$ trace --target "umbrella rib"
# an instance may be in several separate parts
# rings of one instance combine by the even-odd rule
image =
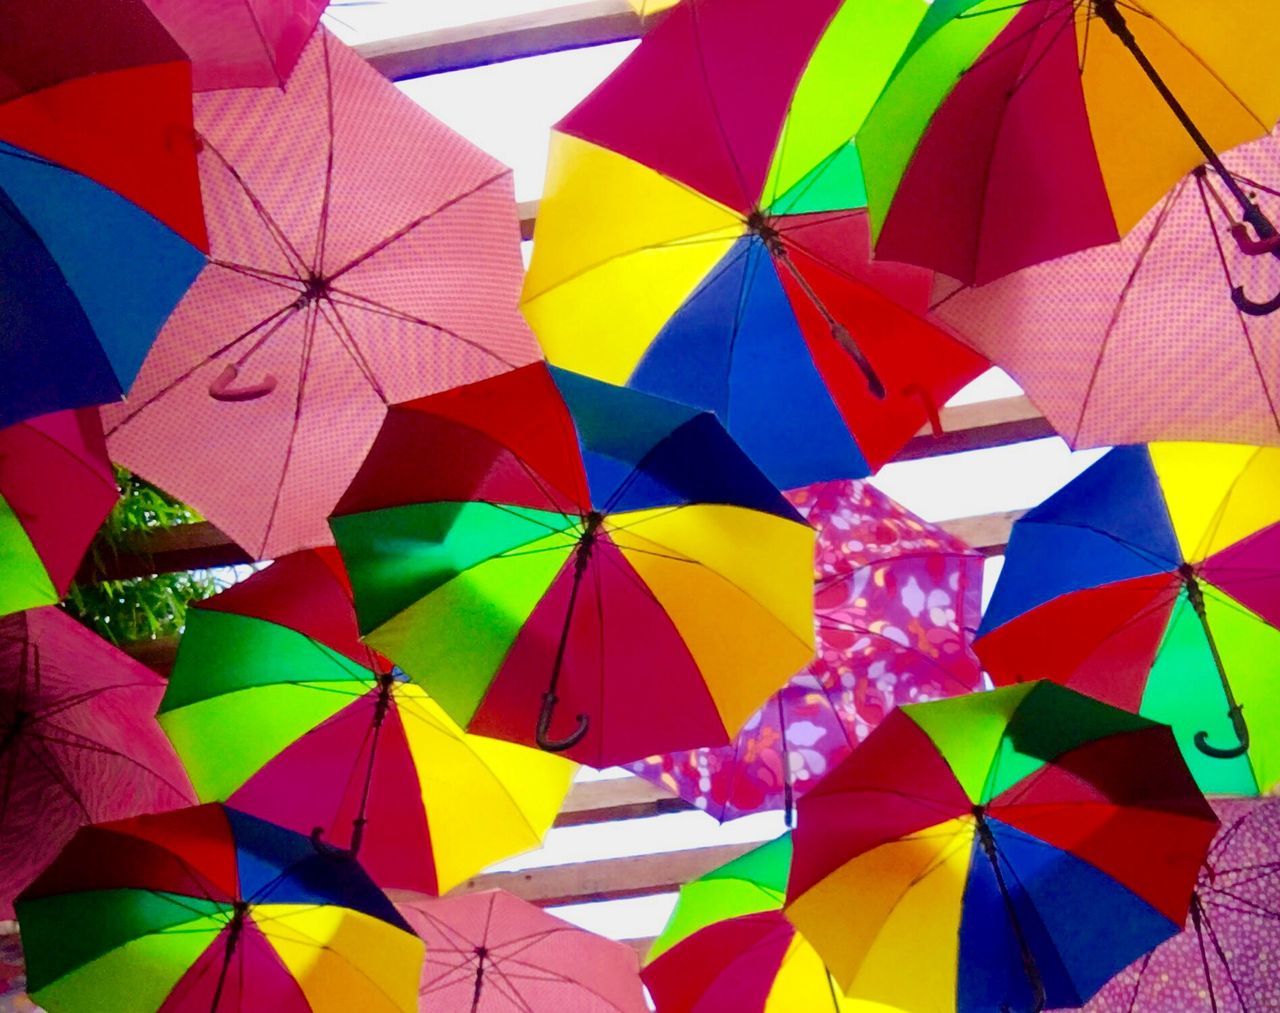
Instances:
[[[1135,977],[1132,996],[1131,995],[1127,1013],[1137,1013],[1137,1000],[1141,988],[1143,976],[1147,969],[1154,954],[1153,950],[1143,956]]]
[[[249,16],[252,23],[265,57],[276,79],[277,87],[283,91],[287,85],[272,55],[271,49],[251,0],[242,0],[242,4]]]
[[[55,729],[62,735],[72,737],[65,739],[38,732],[32,734],[43,743],[109,756],[129,764],[153,777],[158,781],[171,789],[180,796],[185,796],[186,792],[179,786],[174,784],[165,777],[134,757],[117,749],[95,741],[79,733],[54,725]]]
[[[1233,974],[1230,963],[1211,920],[1207,909],[1201,909],[1201,917],[1209,936],[1210,942],[1240,1005],[1241,1010],[1248,1010],[1248,1005],[1242,991]],[[1208,973],[1208,969],[1206,965],[1206,975],[1209,994],[1216,1007],[1213,990],[1213,982]]]
[[[765,250],[752,251],[753,242],[747,244],[746,252],[747,260],[745,276],[739,290],[730,337],[723,380],[724,395],[722,424],[727,428],[730,424],[731,408],[731,379],[738,346],[738,341],[746,315],[746,307],[762,264],[768,254]],[[770,257],[770,268],[774,266]]]
[[[299,293],[300,279],[265,269],[226,260],[210,258],[207,262],[207,266],[220,268],[236,274],[286,290],[296,295]]]
[[[339,310],[338,305],[330,299],[326,299],[332,311],[336,325],[324,311],[323,303],[317,303],[320,314],[333,332],[340,345],[385,407],[390,404],[390,400],[381,385],[372,367],[359,349],[354,333]]]
[[[752,192],[733,147],[720,112],[718,97],[712,88],[703,48],[699,7],[695,2],[688,5],[690,22],[693,32],[698,71],[711,109],[714,122],[725,152],[728,156],[735,176],[745,198],[752,199]]]
[[[312,264],[312,273],[323,274],[331,204],[336,137],[332,72],[330,63],[329,36],[327,32],[322,34],[322,53],[324,66],[327,128],[327,155],[318,226]]]
[[[23,740],[27,746],[29,754],[45,771],[78,808],[81,812],[86,822],[93,822],[94,818],[77,791],[56,763],[56,759],[51,755],[44,755],[38,746],[44,746],[38,739],[27,738]]]

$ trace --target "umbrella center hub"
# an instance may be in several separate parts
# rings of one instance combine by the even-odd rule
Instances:
[[[305,280],[300,302],[304,304],[316,301],[327,296],[330,291],[330,283],[329,279],[312,271]]]
[[[33,716],[30,712],[23,709],[17,709],[13,713],[7,726],[0,733],[0,752],[5,751],[18,737],[24,728]]]
[[[772,254],[781,251],[781,239],[780,234],[773,224],[773,219],[766,213],[759,209],[755,209],[748,215],[746,224],[750,233],[760,238]]]

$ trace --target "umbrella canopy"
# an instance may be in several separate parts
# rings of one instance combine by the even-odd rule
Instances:
[[[1264,297],[1276,290],[1280,277],[1274,257],[1251,255],[1236,242],[1243,228],[1211,175],[1198,170],[1183,178],[1119,243],[1062,257],[976,288],[940,281],[935,292],[935,312],[969,342],[1009,372],[1071,446],[1086,447],[1164,440],[1223,440],[1253,444],[1280,444],[1280,315],[1241,314],[1229,296],[1234,290]],[[1280,138],[1271,135],[1226,153],[1223,160],[1242,187],[1261,192],[1270,207],[1279,207]]]
[[[959,388],[986,368],[986,361],[926,319],[929,273],[871,259],[862,178],[852,137],[918,22],[931,8],[922,0],[818,0],[781,9],[767,0],[697,0],[669,10],[621,67],[556,126],[523,307],[551,363],[712,410],[776,485],[784,489],[822,480],[864,476],[890,458]]]
[[[1219,170],[1217,153],[1267,133],[1280,115],[1280,81],[1267,71],[1280,19],[1275,6],[1252,0],[1224,0],[1211,8],[1172,0],[1145,0],[1140,6],[1117,0],[952,0],[933,4],[857,136],[861,156],[879,256],[925,265],[964,281],[983,285],[1012,271],[1087,247],[1115,241],[1132,227],[1181,175],[1207,160]],[[1229,199],[1260,236],[1276,232],[1246,190],[1222,173]]]
[[[710,415],[679,404],[535,364],[483,382],[393,408],[382,432],[330,522],[352,579],[361,629],[367,641],[422,683],[452,717],[470,731],[566,751],[572,758],[603,767],[663,751],[727,742],[755,708],[812,654],[812,532]],[[431,467],[405,467],[405,461],[431,461]]]
[[[291,1013],[353,1010],[414,1012],[423,945],[358,863],[317,852],[308,838],[215,803],[83,828],[49,869],[19,899],[18,910],[31,996],[49,1011],[85,1009],[113,1013],[161,1010],[219,1013],[268,1009]]]
[[[1113,978],[1085,1008],[1092,1013],[1131,1013],[1137,1009],[1190,1010],[1208,1008],[1225,1013],[1237,1013],[1280,1008],[1280,868],[1275,860],[1280,839],[1280,799],[1259,800],[1216,800],[1213,805],[1223,824],[1197,880],[1188,928]]]
[[[201,173],[212,239],[210,262],[164,328],[125,404],[105,411],[112,457],[191,505],[256,557],[273,557],[331,540],[324,521],[373,441],[388,404],[485,377],[537,358],[536,345],[516,310],[522,265],[510,172],[424,112],[349,49],[319,29],[284,89],[245,89],[202,94],[196,101]]]
[[[190,67],[184,54],[139,0],[86,0],[72,4],[11,0],[5,6],[0,51],[0,333],[0,426],[62,409],[89,406],[116,399],[128,388],[163,322],[198,273],[207,244],[193,147]]]
[[[6,577],[0,584],[0,615],[56,602],[65,594],[90,543],[119,496],[96,411],[78,409],[35,418],[0,431],[0,568]]]
[[[587,932],[499,889],[437,900],[392,894],[402,915],[426,943],[427,952],[419,992],[421,1010],[469,1010],[473,1013],[522,1013],[560,1010],[575,1013],[644,1013],[647,1009],[640,984],[637,955],[630,947]]]
[[[196,91],[269,86],[283,87],[328,3],[328,0],[145,0],[149,8],[191,58],[193,85]]]
[[[1040,682],[898,709],[800,803],[786,913],[828,964],[845,993],[914,1010],[1027,1010],[1080,1005],[1122,967],[1182,929],[1196,876],[1218,823],[1181,760],[1170,729],[1050,683]]]
[[[814,570],[816,657],[746,723],[731,745],[648,758],[629,767],[723,821],[767,809],[785,809],[789,823],[793,796],[800,795],[849,752],[894,706],[971,692],[981,685],[981,670],[969,643],[980,619],[983,561],[979,554],[943,530],[920,519],[865,482],[853,481],[816,484],[785,494],[817,533]]]
[[[154,721],[154,711],[165,689],[163,680],[53,607],[43,607],[0,619],[0,854],[0,919],[12,917],[12,900],[48,865],[82,824],[179,807],[195,800],[190,785],[175,753]]]
[[[974,646],[996,682],[1045,677],[1172,726],[1187,763],[1204,791],[1255,795],[1280,782],[1280,660],[1280,499],[1280,450],[1205,444],[1154,444],[1115,449],[1015,524],[1001,575]]]
[[[380,885],[440,894],[493,862],[539,846],[568,792],[574,766],[563,759],[510,743],[464,733],[424,691],[359,641],[350,587],[335,549],[289,555],[191,611],[158,719],[184,759],[201,800],[226,800],[233,806],[353,854]]]

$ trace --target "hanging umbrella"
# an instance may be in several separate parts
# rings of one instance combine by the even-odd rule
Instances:
[[[107,456],[97,412],[81,410],[49,414],[0,430],[0,566],[5,578],[0,584],[0,615],[56,602],[65,595],[88,546],[120,495]]]
[[[89,406],[116,399],[128,387],[163,322],[198,273],[207,244],[191,136],[192,119],[190,69],[185,56],[139,0],[91,0],[51,4],[38,0],[7,0],[0,42],[0,334],[0,426],[61,409]]]
[[[675,5],[680,0],[627,0],[634,11],[644,17],[665,10]]]
[[[202,94],[196,100],[196,124],[203,144],[200,167],[212,239],[212,258],[161,334],[126,402],[103,413],[113,458],[188,503],[256,556],[266,558],[330,541],[324,521],[373,441],[388,405],[491,375],[537,358],[537,349],[515,306],[522,269],[510,172],[425,113],[350,50],[321,30],[314,35],[285,89],[246,89]]]
[[[646,1009],[640,982],[637,957],[630,947],[587,932],[501,890],[437,899],[392,895],[402,916],[426,943],[427,955],[418,992],[421,1011],[449,1010],[494,1013],[561,1010],[570,1013],[645,1013]]]
[[[916,1010],[1030,1010],[1082,1004],[1119,969],[1183,928],[1194,881],[1218,822],[1189,775],[1169,729],[1045,681],[898,709],[799,804],[786,914],[817,950],[846,994]]]
[[[947,532],[916,517],[870,485],[857,480],[813,485],[787,493],[788,499],[817,532],[814,573],[815,635],[818,647],[815,658],[748,720],[731,745],[647,758],[628,767],[723,821],[767,809],[784,809],[789,823],[793,801],[849,752],[894,706],[975,691],[981,684],[981,671],[969,643],[980,617],[983,557]]]
[[[1092,1013],[1132,1013],[1137,1010],[1177,1010],[1210,1009],[1219,1013],[1243,1013],[1280,1008],[1280,866],[1275,859],[1280,838],[1280,799],[1260,800],[1216,800],[1213,805],[1223,824],[1197,880],[1188,928],[1113,978],[1085,1008]]]
[[[726,742],[762,700],[812,653],[811,531],[708,413],[536,364],[463,388],[395,407],[330,522],[353,583],[361,630],[367,641],[423,684],[448,714],[469,731],[568,752],[574,759],[602,767],[662,751]]]
[[[737,1013],[834,1010],[838,1013],[867,1013],[888,1008],[843,998],[819,957],[781,912],[792,855],[790,834],[786,834],[682,886],[671,917],[652,947],[642,975],[659,1012],[733,1010]]]
[[[328,4],[329,0],[145,0],[149,8],[191,58],[193,84],[196,91],[270,86],[283,87]]]
[[[1273,257],[1246,254],[1237,243],[1243,226],[1212,174],[1197,170],[1181,180],[1119,243],[1072,254],[973,289],[940,282],[935,295],[936,313],[968,341],[1011,373],[1071,446],[1085,447],[1177,439],[1225,440],[1254,444],[1280,444],[1280,356],[1280,316],[1241,314],[1228,293],[1268,294],[1280,277]],[[1224,154],[1223,161],[1243,188],[1262,192],[1271,206],[1279,206],[1280,138],[1272,135]]]
[[[36,877],[83,824],[177,807],[194,801],[190,785],[175,754],[154,721],[154,711],[164,691],[163,680],[53,607],[44,607],[0,619],[0,855],[0,919],[12,918],[12,899]]]
[[[991,676],[1001,684],[1043,676],[1171,726],[1187,762],[1203,791],[1255,795],[1280,782],[1280,694],[1280,567],[1273,547],[1280,543],[1280,450],[1210,444],[1153,444],[1147,447],[1118,447],[1014,525],[1002,573],[974,646]]]
[[[358,863],[317,852],[307,838],[227,807],[214,804],[82,828],[54,864],[19,899],[18,910],[31,996],[49,1011],[91,1009],[102,1013],[185,1010],[215,1013],[269,1009],[290,1013],[333,1011],[414,1011],[423,945]]]
[[[352,853],[380,885],[439,894],[498,860],[539,846],[567,794],[574,768],[565,760],[514,744],[464,733],[424,691],[359,641],[349,583],[334,549],[295,553],[191,610],[158,719],[173,741],[202,800],[218,800],[324,842],[324,847]]]
[[[618,70],[556,126],[523,309],[553,364],[715,411],[741,446],[780,488],[865,475],[888,460],[959,388],[986,368],[986,362],[927,319],[929,273],[871,259],[863,189],[853,134],[916,25],[931,8],[922,0],[818,0],[782,10],[767,0],[698,0],[669,10]]]
[[[1275,237],[1275,228],[1250,195],[1223,169],[1217,153],[1269,132],[1280,115],[1280,84],[1268,70],[1280,21],[1273,6],[1250,0],[1225,0],[1210,7],[1171,0],[1147,0],[1139,6],[1123,0],[954,0],[933,4],[857,136],[879,256],[925,265],[966,282],[984,284],[1012,271],[1087,247],[1116,241],[1140,219],[1179,176],[1206,161],[1258,239]]]

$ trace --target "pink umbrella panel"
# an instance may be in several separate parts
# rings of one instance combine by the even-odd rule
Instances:
[[[538,359],[538,349],[516,307],[522,274],[517,213],[509,170],[435,120],[350,50],[319,28],[284,88],[221,91],[197,95],[195,120],[202,147],[199,162],[212,251],[209,261],[156,340],[125,403],[104,409],[109,447],[115,459],[191,505],[257,558],[273,557],[332,541],[325,520],[371,445],[389,405],[477,380]]]
[[[13,899],[52,861],[81,825],[181,807],[196,799],[178,758],[153,717],[165,689],[164,680],[55,608],[46,606],[0,619],[0,855],[0,919],[13,917]]]
[[[981,684],[981,668],[970,644],[980,616],[983,564],[981,555],[942,529],[921,520],[865,481],[821,483],[788,492],[788,499],[817,531],[814,596],[816,657],[749,720],[731,745],[645,758],[627,768],[723,821],[766,810],[784,810],[789,823],[792,803],[855,747],[896,706],[975,691]]]

